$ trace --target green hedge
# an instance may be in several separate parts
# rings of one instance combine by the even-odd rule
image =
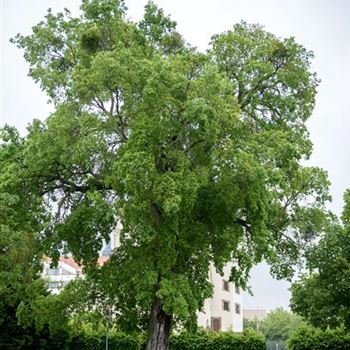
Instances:
[[[14,333],[14,328],[12,328],[11,332],[5,332],[9,329],[0,326],[0,350],[61,350],[67,350],[70,338],[70,334],[66,331],[62,330],[56,334],[51,334],[48,329],[49,328],[44,328],[42,331],[38,332],[33,328],[24,328],[20,326],[16,328]]]
[[[198,334],[183,333],[171,336],[170,341],[170,350],[265,350],[265,341],[263,336],[251,332],[243,334],[227,333],[222,332],[218,333],[211,332]],[[144,338],[119,333],[112,335],[109,340],[109,350],[141,350],[145,348]],[[104,335],[92,335],[82,334],[80,335],[75,335],[69,343],[68,349],[81,350],[90,350],[105,349],[105,339]]]
[[[170,350],[265,350],[265,344],[264,337],[251,332],[243,334],[227,333],[221,332],[217,333],[211,332],[198,334],[182,333],[177,335],[173,335],[170,340]],[[112,335],[109,340],[109,350],[141,350],[145,348],[144,337],[131,336],[120,333]],[[96,335],[80,334],[73,337],[69,344],[68,349],[75,350],[96,350],[105,348],[105,335]]]
[[[236,334],[231,332],[205,332],[196,334],[184,333],[171,336],[170,343],[170,350],[265,350],[265,344],[264,337],[252,332],[240,334]],[[105,334],[101,334],[84,332],[69,336],[66,331],[38,339],[30,345],[28,343],[12,347],[0,347],[0,349],[10,349],[17,350],[22,349],[51,350],[105,350]],[[109,338],[109,350],[143,350],[145,347],[145,336],[140,334],[134,336],[121,333],[112,333]]]
[[[82,333],[83,334],[73,336],[70,342],[69,341],[68,349],[73,350],[94,350],[105,349],[106,338],[104,334],[97,335],[93,335]],[[139,336],[133,336],[121,333],[116,334],[111,334],[109,338],[109,350],[143,350],[143,342]]]
[[[208,332],[210,333],[198,334],[192,334],[184,333],[172,336],[170,343],[170,350],[266,350],[264,336],[252,332],[240,334],[228,332]]]
[[[350,334],[345,333],[345,331],[340,329],[334,330],[328,330],[322,331],[322,330],[310,327],[303,327],[293,334],[288,343],[288,349],[291,350],[350,350]]]

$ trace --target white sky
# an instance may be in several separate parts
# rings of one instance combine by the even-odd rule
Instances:
[[[230,29],[232,25],[242,20],[252,23],[262,24],[269,31],[280,37],[294,36],[298,42],[315,53],[313,69],[322,81],[318,91],[316,108],[308,124],[315,151],[309,164],[317,165],[327,170],[332,183],[331,190],[333,201],[329,208],[339,214],[342,207],[342,194],[346,188],[350,187],[350,164],[348,153],[350,146],[350,17],[350,0],[215,0],[156,0],[157,4],[178,23],[178,29],[188,42],[202,50],[206,49],[212,35]],[[50,6],[55,12],[67,7],[74,13],[78,13],[80,0],[1,0],[1,59],[0,112],[1,122],[16,126],[23,133],[33,118],[45,119],[53,107],[46,104],[47,98],[27,75],[28,66],[22,57],[22,53],[8,41],[15,33],[29,34],[32,26],[41,20]],[[273,308],[279,306],[287,307],[289,302],[288,283],[274,280],[270,277],[266,266],[262,263],[252,271],[251,283],[255,297],[244,296],[244,307],[262,307]],[[137,20],[141,18],[146,0],[126,0],[129,18]]]

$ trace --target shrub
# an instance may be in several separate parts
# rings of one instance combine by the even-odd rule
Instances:
[[[350,350],[350,334],[345,333],[345,331],[341,329],[329,330],[321,330],[316,328],[310,327],[302,327],[297,332],[293,334],[288,343],[288,349],[291,350]]]
[[[230,332],[220,332],[216,333],[212,332],[206,333],[207,332],[193,334],[184,332],[176,335],[172,335],[170,341],[170,350],[265,350],[265,344],[264,337],[253,332],[246,332],[242,334],[237,334]],[[143,335],[127,335],[123,333],[116,333],[110,335],[109,342],[109,350],[142,350],[145,345],[145,339]],[[105,334],[96,334],[82,333],[73,336],[69,344],[69,349],[80,350],[96,350],[105,348]]]
[[[176,335],[172,335],[170,339],[170,350],[265,350],[265,341],[263,336],[251,331],[239,334],[231,332],[204,332],[192,334],[185,332]],[[69,333],[63,330],[51,335],[48,334],[44,337],[37,339],[35,347],[31,346],[29,347],[41,350],[101,350],[105,349],[105,334],[102,332],[81,331],[77,333]],[[109,350],[144,350],[146,341],[144,334],[139,334],[131,335],[119,332],[112,332],[109,337]],[[29,349],[24,343],[23,346],[15,347],[6,347],[6,349]]]
[[[210,333],[198,334],[181,333],[177,335],[173,335],[170,340],[170,350],[265,350],[265,342],[264,337],[253,332],[246,332],[242,334],[237,334],[230,332],[217,332],[219,333],[209,332]]]
[[[69,349],[74,350],[92,350],[105,349],[105,340],[106,342],[105,334],[92,334],[83,333],[74,335],[69,343]],[[141,339],[138,335],[133,336],[122,333],[116,333],[110,335],[109,340],[109,344],[108,348],[111,350],[141,350],[143,341]]]

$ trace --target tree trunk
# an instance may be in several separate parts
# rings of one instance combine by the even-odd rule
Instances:
[[[148,342],[146,350],[169,350],[169,339],[170,335],[171,327],[172,316],[166,314],[162,307],[160,300],[156,297],[154,302],[152,306],[150,318],[149,323],[149,333]]]

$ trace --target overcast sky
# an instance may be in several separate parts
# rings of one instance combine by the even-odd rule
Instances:
[[[333,201],[329,207],[338,214],[342,206],[342,194],[346,188],[350,187],[350,163],[348,155],[350,145],[350,0],[215,0],[155,0],[157,4],[178,23],[178,29],[189,43],[203,51],[207,48],[212,35],[229,29],[236,23],[243,20],[264,25],[267,30],[280,37],[294,36],[298,42],[315,53],[313,69],[322,81],[318,91],[316,108],[308,124],[314,147],[314,152],[309,164],[317,165],[327,170],[332,183],[331,190]],[[26,126],[35,118],[45,119],[53,108],[46,103],[47,98],[27,75],[28,67],[19,50],[9,43],[9,38],[18,33],[29,34],[32,26],[42,19],[50,6],[55,12],[67,7],[74,14],[78,14],[80,0],[1,0],[1,72],[0,109],[1,123],[15,125],[24,135]],[[265,307],[270,309],[279,306],[287,307],[289,303],[288,283],[274,280],[270,277],[266,266],[262,264],[253,269],[251,281],[254,297],[244,296],[244,307]],[[126,0],[129,19],[138,20],[142,16],[145,0]]]

